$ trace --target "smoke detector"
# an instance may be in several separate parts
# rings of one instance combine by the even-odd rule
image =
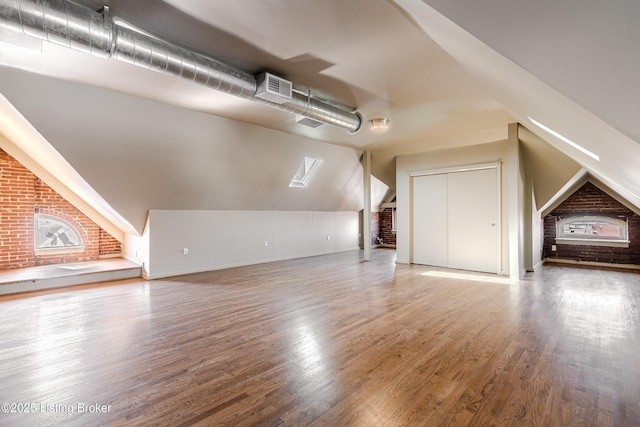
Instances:
[[[292,97],[292,83],[289,81],[267,72],[265,72],[258,75],[256,79],[257,85],[257,89],[255,95],[255,97],[279,104],[285,103],[291,101]]]

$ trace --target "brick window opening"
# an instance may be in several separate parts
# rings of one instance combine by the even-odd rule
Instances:
[[[80,234],[71,223],[61,218],[49,215],[41,214],[35,214],[35,237],[34,241],[36,253],[62,253],[83,251],[85,248],[82,238]]]
[[[560,244],[581,245],[602,246],[629,247],[628,232],[628,224],[625,218],[619,218],[600,216],[576,216],[578,217],[558,218],[556,225],[556,243]]]

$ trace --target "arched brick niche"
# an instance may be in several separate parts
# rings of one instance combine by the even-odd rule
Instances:
[[[0,269],[18,268],[42,265],[96,260],[102,256],[118,256],[121,252],[120,243],[82,213],[4,151],[0,150]],[[36,215],[58,218],[69,224],[82,240],[82,247],[38,249],[36,234]],[[62,241],[62,237],[58,236],[58,243]]]

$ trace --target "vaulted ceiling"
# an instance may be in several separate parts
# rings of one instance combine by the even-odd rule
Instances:
[[[103,59],[19,33],[7,25],[0,26],[0,89],[5,97],[98,193],[140,231],[146,209],[359,209],[358,159],[362,150],[373,151],[373,174],[394,188],[394,156],[506,140],[508,123],[519,121],[533,133],[523,151],[539,182],[539,203],[545,204],[566,175],[566,163],[584,169],[640,207],[640,130],[637,76],[640,62],[636,44],[640,31],[633,21],[640,7],[632,1],[604,5],[595,0],[562,2],[547,0],[534,2],[415,0],[230,1],[222,0],[76,0],[80,4],[96,11],[106,3],[119,23],[209,56],[252,75],[268,69],[293,82],[295,89],[363,116],[364,127],[354,134],[327,124],[313,128],[296,123],[295,115],[113,59]],[[325,157],[325,174],[315,190],[292,193],[287,185],[302,155]],[[600,157],[598,161],[534,125],[531,117]],[[376,117],[389,117],[392,127],[385,133],[370,132],[365,122]],[[551,183],[545,184],[545,170]]]

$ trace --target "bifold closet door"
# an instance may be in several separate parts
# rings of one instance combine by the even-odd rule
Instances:
[[[497,168],[452,173],[448,173],[448,259],[450,268],[494,273],[498,273],[498,197]]]
[[[420,176],[413,177],[413,263],[444,267],[448,267],[447,204],[447,174]]]

